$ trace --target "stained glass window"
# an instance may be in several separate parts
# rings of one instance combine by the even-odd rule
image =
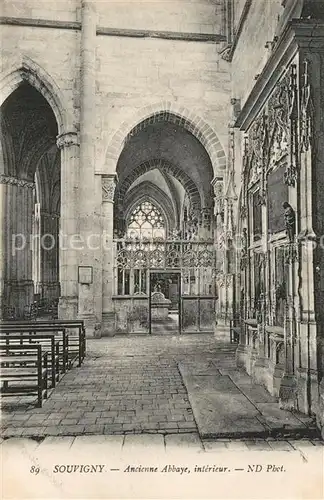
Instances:
[[[157,207],[149,201],[143,201],[133,211],[128,221],[128,227],[127,234],[129,238],[146,239],[165,238],[165,219]]]

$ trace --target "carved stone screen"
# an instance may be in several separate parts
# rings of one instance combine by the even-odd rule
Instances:
[[[282,206],[283,202],[288,201],[288,186],[284,182],[285,166],[281,166],[269,174],[268,179],[268,186],[267,190],[268,194],[268,224],[269,232],[273,234],[285,230],[285,224],[283,210]]]

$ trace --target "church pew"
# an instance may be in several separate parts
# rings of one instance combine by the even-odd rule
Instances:
[[[72,365],[77,358],[78,362],[78,366],[81,366],[85,356],[86,352],[86,341],[84,323],[82,320],[38,320],[33,322],[27,321],[0,321],[0,327],[5,326],[20,325],[18,326],[30,325],[40,327],[40,326],[49,327],[49,328],[54,326],[60,328],[64,328],[69,330],[69,351],[72,357],[71,361]],[[77,329],[77,332],[73,331]]]
[[[28,324],[24,324],[23,326],[17,324],[13,325],[7,326],[2,323],[0,325],[0,335],[10,334],[11,335],[32,335],[36,337],[39,335],[50,335],[54,336],[55,340],[59,342],[59,359],[62,373],[65,373],[68,368],[72,366],[70,362],[71,358],[75,357],[76,353],[74,351],[70,354],[69,335],[64,328],[56,328],[44,326],[40,327]]]
[[[18,334],[4,333],[0,333],[0,345],[22,345],[29,344],[27,345],[38,343],[42,346],[44,352],[48,352],[49,356],[48,361],[48,366],[51,383],[51,387],[54,388],[59,379],[60,367],[60,342],[56,340],[54,334],[44,334],[22,333]]]
[[[30,345],[23,345],[11,344],[9,345],[0,345],[0,354],[1,382],[0,393],[2,397],[25,396],[37,396],[37,406],[42,407],[43,398],[47,398],[48,362],[48,353],[42,351],[42,347],[40,344]]]

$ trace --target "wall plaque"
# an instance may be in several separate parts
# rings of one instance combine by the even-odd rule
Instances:
[[[91,266],[79,266],[78,269],[78,282],[81,284],[92,284],[93,282],[93,267]]]

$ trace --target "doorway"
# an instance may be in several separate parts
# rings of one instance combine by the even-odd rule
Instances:
[[[149,278],[149,334],[181,334],[181,271],[150,271]]]

